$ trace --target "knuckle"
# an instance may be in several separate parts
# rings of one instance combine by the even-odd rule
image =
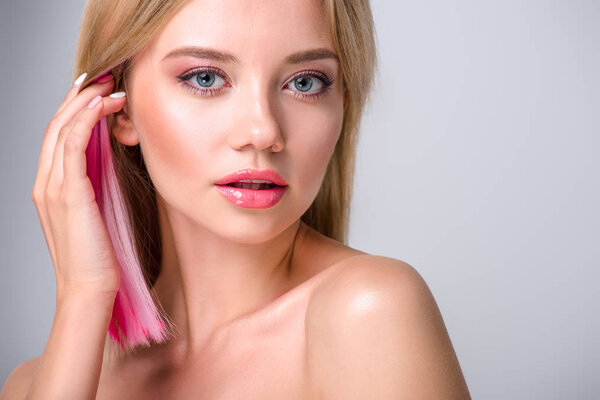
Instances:
[[[31,198],[34,204],[40,204],[43,198],[43,192],[36,186],[34,186],[31,192]]]
[[[80,146],[80,142],[78,137],[76,133],[72,132],[70,135],[68,135],[64,142],[64,150],[65,154],[70,154],[79,151]]]
[[[87,129],[91,122],[89,116],[82,115],[82,117],[77,119],[74,123],[73,128],[73,132],[80,132],[86,129]]]
[[[69,121],[69,122],[61,126],[59,130],[59,137],[63,137],[66,135],[73,129],[74,123],[73,121]]]
[[[57,138],[57,143],[60,143],[68,133],[68,129],[67,125],[65,125],[59,130]]]
[[[51,131],[57,130],[61,128],[61,125],[59,120],[58,117],[54,116],[49,122],[46,128],[46,131],[50,132]]]
[[[49,186],[46,190],[44,196],[46,202],[49,203],[55,204],[58,202],[60,195],[60,191],[57,187],[53,185],[49,185]]]

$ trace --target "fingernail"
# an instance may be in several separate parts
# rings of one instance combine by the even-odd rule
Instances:
[[[114,78],[112,74],[107,74],[109,75],[106,75],[97,80],[95,83],[103,83],[108,81]]]
[[[74,81],[73,86],[77,86],[81,84],[83,82],[87,75],[87,73],[84,73],[81,75]]]
[[[88,105],[87,107],[89,108],[93,108],[102,101],[102,96],[98,95],[99,96],[94,97]]]
[[[114,98],[121,98],[125,96],[126,95],[125,92],[121,91],[120,92],[116,92],[109,95],[109,97]]]

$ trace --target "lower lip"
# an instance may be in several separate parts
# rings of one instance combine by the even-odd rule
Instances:
[[[259,208],[259,209],[272,207],[280,201],[284,194],[288,186],[276,186],[270,189],[257,190],[238,188],[226,185],[217,185],[218,190],[227,200],[236,205],[245,208]]]

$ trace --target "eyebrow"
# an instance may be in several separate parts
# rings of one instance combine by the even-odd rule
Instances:
[[[197,58],[209,59],[224,63],[232,63],[239,64],[240,62],[238,58],[231,54],[207,47],[187,46],[175,49],[167,54],[163,59],[163,61],[170,58],[185,56],[189,56]],[[285,62],[289,64],[298,64],[304,62],[328,58],[336,60],[339,64],[339,59],[336,53],[326,48],[315,48],[294,53],[285,57]]]

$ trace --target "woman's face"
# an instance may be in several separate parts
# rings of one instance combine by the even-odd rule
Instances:
[[[326,49],[334,53],[325,16],[318,0],[202,0],[190,2],[177,13],[133,65],[127,78],[128,110],[132,123],[127,133],[117,135],[123,143],[131,145],[139,141],[150,176],[160,196],[170,208],[210,231],[238,242],[259,243],[286,229],[306,211],[317,194],[341,130],[344,107],[343,82],[339,62],[324,51],[313,53],[319,57],[300,57],[307,50]],[[254,208],[232,203],[221,194],[215,181],[243,168],[273,169],[288,183],[283,196],[275,205],[265,208]],[[212,55],[206,49],[230,55]]]

